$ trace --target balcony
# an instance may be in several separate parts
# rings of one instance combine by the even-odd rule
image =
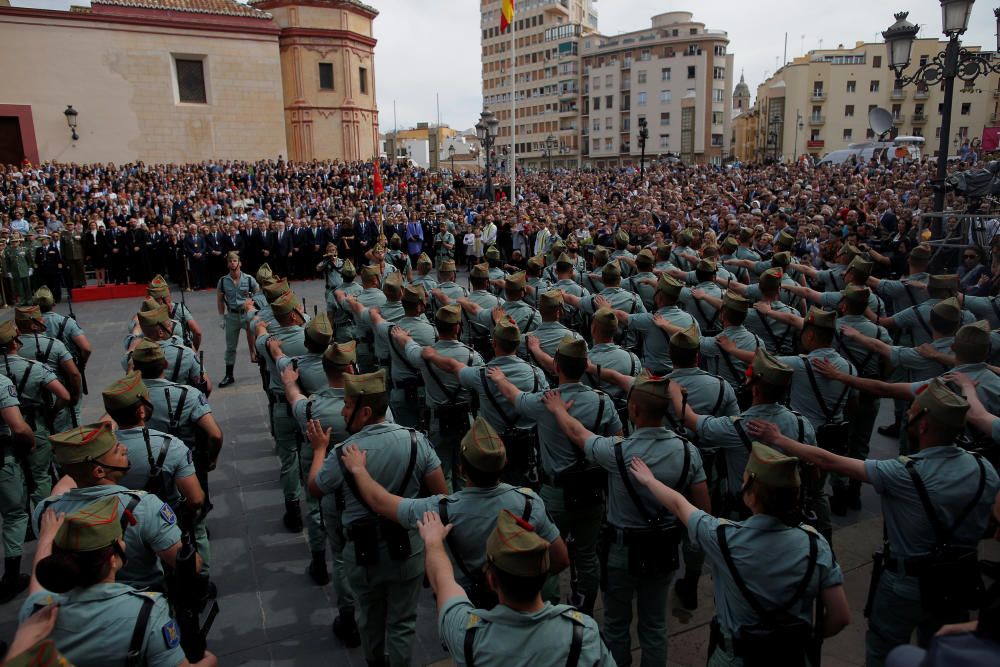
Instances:
[[[996,97],[1000,97],[1000,89],[994,89],[993,92],[993,97],[998,98]]]
[[[893,114],[892,119],[893,125],[899,126],[903,124],[905,120],[905,114]]]
[[[823,149],[825,144],[824,140],[818,139],[820,140],[807,140],[807,149]]]
[[[927,115],[922,113],[916,113],[911,116],[911,121],[914,125],[921,124],[927,122]]]
[[[569,6],[569,0],[550,0],[544,8],[544,11],[548,13],[562,14],[568,17],[570,15]]]
[[[811,100],[815,102],[823,102],[826,98],[826,93],[822,90],[814,90],[811,96]]]
[[[890,99],[896,101],[905,99],[906,95],[905,90],[901,89],[893,89],[890,94]]]
[[[929,98],[929,90],[925,89],[919,89],[919,88],[915,91],[913,96],[915,100],[925,100]]]
[[[811,115],[809,118],[809,125],[823,125],[825,122],[825,117],[820,115]]]

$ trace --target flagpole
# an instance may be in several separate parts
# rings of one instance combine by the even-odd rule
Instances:
[[[511,22],[511,76],[512,84],[511,117],[510,186],[510,195],[511,203],[516,206],[516,43],[515,39],[516,27],[516,7]]]

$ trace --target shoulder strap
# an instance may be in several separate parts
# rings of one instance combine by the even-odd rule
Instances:
[[[493,392],[490,391],[486,378],[486,367],[480,368],[480,376],[483,392],[495,410],[497,411],[508,428],[512,428],[516,423],[516,419],[510,419],[502,409],[497,400]],[[537,376],[535,376],[535,391],[537,391]]]
[[[415,468],[418,451],[417,436],[416,430],[412,429],[407,429],[410,437],[410,454],[408,464],[402,480],[399,487],[396,492],[396,495],[406,497],[404,494],[408,485]]]
[[[834,334],[840,349],[847,357],[850,362],[858,370],[859,374],[863,373],[865,369],[876,353],[876,350],[870,350],[861,363],[859,364],[854,354],[846,344],[839,330],[835,328]]]
[[[775,334],[767,316],[761,314],[758,318],[763,325],[770,339],[775,345],[776,351],[780,351],[784,344],[791,330],[791,327],[786,325],[786,328],[784,333],[780,339]]]
[[[395,355],[407,368],[411,373],[419,377],[421,375],[419,370],[410,363],[406,356],[405,351],[400,352],[392,336],[392,330],[399,325],[392,324],[389,329],[386,336],[390,349]]]
[[[470,571],[462,558],[454,535],[453,529],[446,537],[446,543],[453,559],[455,563],[466,578],[470,579],[474,579],[473,575]],[[449,498],[445,496],[440,498],[438,505],[438,512],[442,525],[448,525],[449,521],[449,517],[448,506]]]
[[[179,428],[182,414],[186,401],[186,397],[188,393],[188,390],[186,386],[181,386],[181,391],[177,405],[170,417],[170,427],[173,429]],[[165,388],[165,392],[169,395],[168,388]]]
[[[423,367],[427,370],[428,374],[444,395],[449,403],[454,404],[462,390],[462,385],[457,385],[454,392],[449,392],[443,381],[438,376],[433,368],[434,364],[432,363],[425,363]],[[472,354],[470,353],[469,363],[466,365],[471,366],[472,358]]]
[[[182,346],[177,346],[177,350],[171,375],[171,382],[177,383],[179,379],[181,363],[182,362],[184,349]]]
[[[153,598],[146,595],[141,596],[142,605],[137,618],[130,641],[129,650],[126,657],[126,667],[138,667],[144,663],[142,650],[150,617],[155,604]]]
[[[478,625],[470,625],[466,631],[463,648],[464,660],[466,667],[475,667],[474,652],[474,640],[479,627]]]
[[[900,281],[900,283],[904,288],[908,297],[911,302],[911,306],[915,308],[918,304],[914,295],[911,287],[908,283],[904,281]]]
[[[19,397],[22,396],[27,383],[33,369],[32,362],[28,361],[25,368],[24,375],[19,379],[17,387],[17,392]]]
[[[583,636],[583,624],[574,621],[572,624],[573,629],[570,649],[567,658],[566,667],[577,667],[582,652]]]
[[[598,413],[595,420],[592,432],[599,435],[603,435],[600,430],[605,410],[605,401],[606,395],[599,390],[594,389],[594,393],[597,394],[599,407],[598,408]]]
[[[731,374],[737,382],[741,385],[745,383],[745,375],[738,372],[730,354],[720,346],[716,344],[716,347],[720,353],[720,355],[727,366]]]
[[[725,391],[726,387],[728,383],[720,377],[717,377],[719,384],[719,389],[717,399],[713,408],[710,414],[717,414],[721,406],[724,399]]]
[[[64,336],[67,323],[69,318],[64,316],[58,327],[55,337],[64,342],[63,336]],[[1000,314],[998,314],[998,318],[1000,318]],[[993,308],[996,308],[995,304]]]
[[[978,486],[969,503],[963,508],[950,528],[946,529],[936,511],[923,482],[915,467],[915,459],[908,459],[905,466],[913,482],[926,514],[934,530],[939,547],[947,546],[955,532],[961,524],[971,513],[979,502],[985,487],[986,472],[980,456],[975,456],[980,472]]]
[[[921,326],[929,337],[933,339],[933,333],[931,328],[924,317],[920,311],[919,306],[915,304],[913,307],[914,312]]]
[[[752,442],[745,430],[742,424],[742,418],[736,418],[733,422],[736,432],[741,441],[748,452],[752,451]]]
[[[989,297],[988,300],[997,320],[1000,321],[1000,306],[997,305],[997,300],[999,297],[995,296],[993,297]]]
[[[832,409],[828,407],[823,397],[816,377],[809,358],[805,355],[800,355],[806,370],[810,386],[817,403],[823,413],[827,423],[833,423],[840,408],[850,388],[846,383],[844,388]]]

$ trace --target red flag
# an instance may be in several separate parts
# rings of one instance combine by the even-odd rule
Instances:
[[[374,187],[374,193],[376,197],[380,195],[384,192],[384,186],[380,170],[380,165],[378,159],[374,163],[374,177],[373,181]]]
[[[500,27],[500,32],[503,33],[512,25],[514,14],[514,0],[502,0],[501,6]]]

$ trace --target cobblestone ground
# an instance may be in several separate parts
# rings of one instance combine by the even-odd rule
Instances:
[[[305,574],[310,554],[304,534],[290,535],[281,524],[283,505],[278,483],[278,464],[267,428],[266,405],[255,366],[250,365],[244,342],[238,353],[235,385],[214,392],[210,401],[225,435],[225,445],[218,468],[210,478],[214,510],[208,519],[212,538],[213,578],[218,587],[221,611],[209,636],[209,645],[224,664],[280,667],[318,665],[366,665],[360,649],[346,650],[332,635],[331,626],[335,613],[332,587],[316,587]],[[835,548],[843,570],[853,613],[852,626],[824,646],[824,666],[863,665],[864,605],[873,552],[881,539],[881,518],[876,496],[866,488],[863,510],[836,521]],[[90,391],[83,408],[84,420],[95,420],[103,412],[99,391],[120,376],[126,323],[138,307],[138,298],[77,304],[74,309],[95,350],[87,371]],[[712,606],[711,576],[707,574],[701,582],[699,609],[692,613],[670,606],[670,665],[699,666],[704,664]],[[214,291],[187,294],[187,302],[204,331],[205,366],[215,383],[223,376],[224,335],[219,326]],[[438,638],[433,596],[425,589],[420,599],[413,665],[450,664]],[[293,285],[311,313],[314,304],[323,307],[322,283],[318,280]],[[22,597],[0,608],[0,637],[11,638]],[[873,456],[883,458],[895,455],[895,445],[877,434],[872,441]],[[885,423],[890,405],[886,402],[879,424]],[[25,560],[32,558],[33,543],[26,546]],[[13,317],[9,309],[0,319]],[[65,303],[56,308],[66,313]]]

